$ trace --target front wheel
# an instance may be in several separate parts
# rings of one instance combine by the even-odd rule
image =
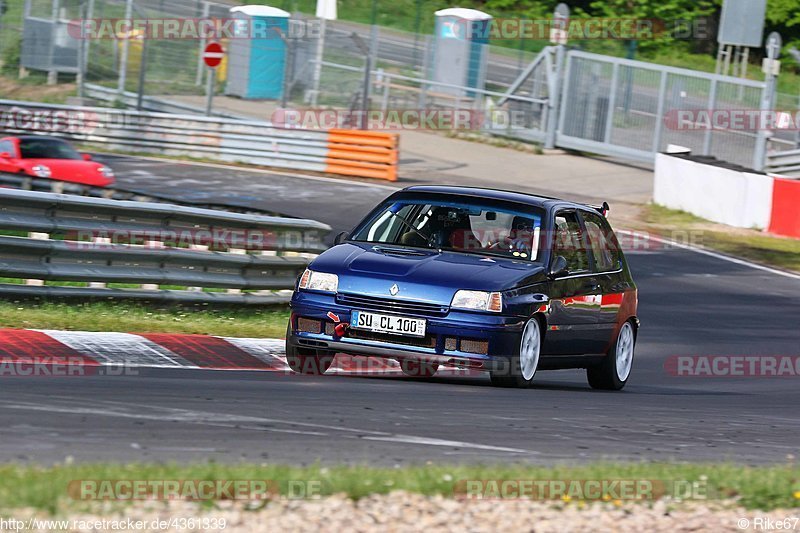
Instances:
[[[503,368],[490,371],[492,385],[503,387],[527,388],[531,385],[538,366],[540,356],[542,339],[540,322],[533,316],[525,325],[521,338],[518,353],[509,358],[509,364]]]
[[[590,386],[595,389],[608,390],[621,390],[626,384],[631,372],[634,355],[635,337],[633,326],[630,321],[626,321],[621,328],[616,342],[609,351],[601,364],[587,369],[587,376]]]

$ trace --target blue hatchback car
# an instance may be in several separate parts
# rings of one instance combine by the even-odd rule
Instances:
[[[334,246],[315,259],[300,278],[293,296],[286,342],[287,362],[294,371],[310,374],[325,373],[337,353],[396,359],[406,375],[430,377],[443,365],[489,371],[493,385],[528,387],[539,369],[585,368],[592,388],[620,390],[629,380],[639,322],[637,315],[638,292],[617,239],[604,216],[606,209],[555,199],[497,190],[443,186],[415,186],[396,192],[379,205],[351,232],[338,235]]]

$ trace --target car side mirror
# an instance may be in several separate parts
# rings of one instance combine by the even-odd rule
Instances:
[[[89,161],[92,159],[91,155],[87,153],[82,153],[84,154],[81,154],[83,160],[85,161]]]
[[[0,152],[0,159],[11,159],[11,154],[8,152]]]
[[[554,260],[551,265],[548,275],[552,280],[565,275],[568,274],[568,265],[567,261],[564,257],[559,255]]]
[[[350,236],[349,232],[345,231],[344,231],[337,234],[334,239],[334,245],[337,245],[342,243],[346,241]]]

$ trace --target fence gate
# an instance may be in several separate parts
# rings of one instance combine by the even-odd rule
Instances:
[[[682,110],[758,110],[767,87],[767,83],[572,50],[567,53],[556,139],[556,146],[643,161],[652,161],[656,153],[665,149],[669,143],[690,148],[694,154],[711,155],[721,160],[759,169],[757,144],[765,140],[756,129],[710,129],[682,119],[678,112]]]

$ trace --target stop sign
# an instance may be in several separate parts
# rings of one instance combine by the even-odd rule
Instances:
[[[203,59],[206,65],[211,68],[217,67],[221,62],[224,56],[224,52],[222,46],[216,42],[210,42],[205,48],[203,55]]]

